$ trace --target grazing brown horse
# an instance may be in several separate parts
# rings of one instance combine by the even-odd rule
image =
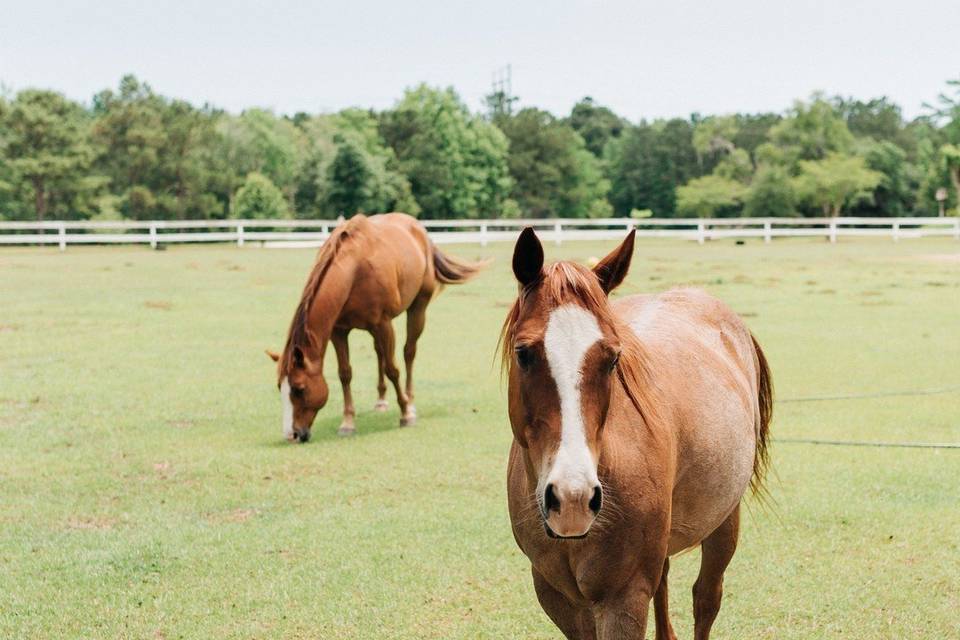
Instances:
[[[694,587],[695,639],[706,640],[720,606],[723,576],[737,545],[740,502],[750,484],[759,489],[767,461],[766,447],[772,404],[771,377],[762,351],[740,318],[722,303],[701,291],[685,289],[608,301],[608,294],[624,280],[632,257],[634,233],[592,270],[566,261],[544,266],[543,248],[531,228],[520,234],[512,264],[521,291],[507,318],[501,340],[509,379],[509,415],[514,436],[508,468],[508,502],[515,540],[531,562],[535,590],[542,607],[568,639],[643,639],[651,597],[654,605],[657,640],[675,639],[668,617],[667,576],[670,555],[701,545],[701,571]]]
[[[344,397],[343,420],[339,430],[341,436],[355,433],[355,410],[350,388],[352,376],[348,347],[348,334],[354,328],[364,329],[372,334],[379,365],[377,410],[387,410],[385,375],[394,386],[401,413],[400,425],[412,425],[416,418],[413,396],[412,370],[418,340],[424,328],[426,307],[443,284],[461,283],[471,278],[482,265],[466,263],[441,253],[429,239],[424,228],[411,216],[398,212],[367,217],[359,213],[335,229],[320,250],[292,321],[283,354],[267,353],[277,363],[278,381],[283,407],[283,433],[289,441],[307,442],[316,413],[327,403],[329,392],[322,370],[327,341],[332,342],[338,359],[338,370]],[[394,360],[395,338],[391,320],[406,310],[407,329],[404,356],[406,367],[406,386],[401,388],[399,371]]]

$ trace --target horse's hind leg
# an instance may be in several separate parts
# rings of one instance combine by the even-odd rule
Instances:
[[[406,424],[413,424],[416,419],[416,410],[414,404],[414,395],[412,371],[417,349],[417,342],[425,327],[427,306],[432,296],[421,294],[408,309],[406,313],[407,326],[404,350],[404,356],[406,375],[406,391],[408,403]]]
[[[592,611],[586,608],[575,608],[564,595],[554,589],[536,570],[532,569],[535,592],[543,609],[568,640],[596,640]]]
[[[723,574],[736,550],[739,528],[739,504],[725,521],[702,542],[701,568],[693,589],[695,627],[694,640],[708,640],[711,628],[720,608],[722,595]]]
[[[668,582],[669,558],[665,558],[659,586],[654,596],[654,609],[656,633],[656,640],[677,640],[669,619],[668,592]]]
[[[392,324],[388,319],[374,328],[373,332],[377,353],[382,359],[382,366],[387,377],[394,386],[402,416],[400,422],[401,426],[406,425],[408,401],[400,382],[400,373],[394,360],[395,336]]]

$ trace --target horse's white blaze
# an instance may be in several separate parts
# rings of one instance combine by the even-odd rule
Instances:
[[[285,438],[290,439],[294,436],[293,413],[293,405],[290,397],[291,389],[287,376],[281,380],[280,391],[282,406],[282,415],[283,433]]]
[[[550,372],[554,380],[559,395],[561,423],[561,438],[552,468],[543,482],[558,484],[569,490],[591,491],[598,483],[595,461],[587,444],[580,389],[583,361],[589,348],[603,337],[596,316],[575,303],[558,307],[550,313],[544,338],[544,345]]]

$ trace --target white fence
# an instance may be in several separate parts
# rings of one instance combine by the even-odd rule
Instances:
[[[833,242],[842,237],[875,236],[889,237],[893,240],[933,236],[948,236],[960,241],[960,217],[896,218],[847,218],[624,219],[426,220],[422,222],[436,243],[465,243],[485,245],[490,242],[513,241],[521,228],[532,225],[544,240],[559,244],[568,240],[606,239],[622,237],[627,230],[636,227],[638,236],[688,239],[702,243],[708,240],[724,238],[763,238],[765,242],[782,237],[823,237]],[[317,246],[325,240],[337,222],[314,220],[191,220],[187,221],[132,221],[88,222],[74,221],[24,222],[0,222],[0,245],[58,245],[61,250],[72,244],[147,244],[155,248],[159,245],[198,242],[230,242],[242,247],[247,244],[266,246]]]

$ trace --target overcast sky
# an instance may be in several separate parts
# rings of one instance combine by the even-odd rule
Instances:
[[[536,105],[563,115],[586,94],[631,119],[742,111],[780,111],[816,90],[864,98],[889,95],[912,117],[922,112],[922,102],[934,100],[948,78],[960,78],[960,1],[742,0],[691,2],[677,0],[657,2],[599,0],[463,2],[448,0],[310,2],[306,1],[226,2],[0,0],[0,80],[9,91],[32,87],[54,88],[85,102],[99,89],[116,86],[121,75],[133,72],[160,93],[238,111],[254,105],[283,112],[336,110],[348,106],[391,107],[405,88],[422,81],[441,86],[453,85],[472,109],[480,109],[495,68],[512,64],[514,93],[524,105]]]

